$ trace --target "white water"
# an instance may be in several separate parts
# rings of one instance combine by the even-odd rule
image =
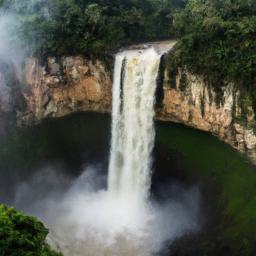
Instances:
[[[155,137],[153,121],[154,113],[154,98],[156,87],[156,81],[162,52],[158,52],[152,47],[142,50],[125,51],[116,55],[113,91],[112,141],[107,190],[103,189],[102,183],[106,183],[106,179],[97,172],[97,168],[87,168],[84,173],[73,182],[69,188],[63,192],[61,184],[68,184],[68,180],[50,169],[41,172],[26,183],[17,188],[16,205],[27,205],[26,210],[42,219],[50,230],[50,243],[61,250],[65,256],[149,256],[162,250],[166,242],[170,242],[188,232],[198,229],[198,211],[199,199],[198,192],[195,188],[188,191],[174,187],[175,194],[162,204],[151,201],[149,196],[151,177],[151,153]],[[163,187],[164,195],[168,194],[169,186]],[[35,188],[39,191],[42,186],[42,192],[37,194],[43,196],[38,198]]]
[[[155,135],[153,122],[154,114],[154,103],[156,87],[161,55],[154,50],[154,48],[150,48],[145,50],[134,50],[122,52],[116,56],[113,89],[112,130],[112,141],[108,183],[109,189],[113,196],[121,198],[128,203],[141,203],[148,199],[151,177],[151,153],[153,148]]]

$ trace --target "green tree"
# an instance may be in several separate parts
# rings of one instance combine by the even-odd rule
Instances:
[[[57,253],[50,249],[45,240],[48,233],[48,230],[36,218],[32,217],[25,216],[21,213],[12,208],[8,208],[4,205],[0,205],[0,256],[61,256],[61,254]]]
[[[256,81],[256,43],[255,39],[256,35],[256,1],[250,0],[189,0],[185,8],[175,14],[174,23],[177,35],[180,39],[176,48],[175,61],[180,65],[185,66],[192,71],[204,75],[215,86],[222,86],[224,81],[228,82],[232,81],[246,88],[254,88]]]
[[[115,50],[121,46],[139,42],[166,39],[173,36],[173,31],[170,27],[173,17],[174,10],[180,7],[183,1],[171,0],[89,0],[85,1],[81,0],[44,0],[36,1],[26,0],[20,1],[2,0],[4,3],[1,9],[7,9],[16,14],[22,25],[18,30],[18,34],[25,47],[29,48],[30,52],[39,56],[56,55],[79,54],[101,57],[105,56],[107,52]]]

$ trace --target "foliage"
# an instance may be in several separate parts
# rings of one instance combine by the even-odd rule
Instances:
[[[208,82],[216,87],[221,87],[226,82],[235,82],[240,85],[249,90],[255,90],[256,80],[256,43],[255,39],[256,33],[256,1],[252,0],[188,0],[186,7],[175,14],[174,23],[177,35],[180,39],[176,47],[173,63],[176,65],[186,66],[189,70],[195,73],[200,74],[207,78]]]
[[[104,52],[113,50],[121,46],[136,42],[165,39],[173,35],[170,26],[173,16],[174,9],[183,5],[183,0],[103,0],[58,0],[54,1],[50,0],[33,1],[29,0],[17,1],[5,0],[2,9],[10,10],[18,15],[20,20],[23,25],[19,33],[27,44],[31,47],[31,42],[33,47],[32,52],[42,55],[47,55],[80,54],[102,56]]]
[[[32,217],[25,216],[21,213],[12,208],[8,208],[4,205],[0,205],[0,255],[3,256],[60,256],[62,255],[51,250],[45,241],[48,231],[41,222]]]

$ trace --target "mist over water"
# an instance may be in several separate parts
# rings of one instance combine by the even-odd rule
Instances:
[[[11,110],[11,88],[14,83],[19,83],[20,87],[24,81],[24,72],[23,68],[24,66],[25,60],[30,54],[35,42],[25,43],[24,38],[23,31],[25,27],[25,19],[33,18],[33,13],[35,8],[38,8],[38,4],[42,4],[42,14],[46,19],[50,18],[49,10],[44,0],[14,0],[2,5],[0,9],[0,110],[2,107],[2,111],[7,111]],[[22,10],[23,16],[19,14],[18,10]]]
[[[11,9],[7,9],[9,10],[0,9],[0,109],[3,111],[9,111],[11,108],[11,85],[12,87],[15,80],[21,82],[23,81],[23,74],[22,69],[25,57],[27,53],[27,49],[22,46],[20,38],[18,32],[22,25],[22,23],[18,16]],[[8,81],[13,81],[9,84]]]
[[[70,177],[65,177],[64,175],[50,167],[44,169],[34,176],[28,181],[20,184],[16,190],[15,205],[27,213],[38,216],[46,225],[50,230],[49,242],[55,247],[61,249],[64,255],[73,256],[84,256],[91,255],[99,256],[103,255],[132,256],[130,255],[146,256],[151,255],[157,252],[164,250],[166,244],[187,233],[194,232],[198,230],[200,226],[198,220],[199,215],[200,195],[196,188],[186,190],[179,186],[175,185],[161,188],[166,194],[170,194],[167,200],[160,203],[154,200],[150,200],[144,205],[140,207],[133,207],[129,206],[124,202],[117,199],[113,198],[106,188],[107,177],[103,175],[100,169],[94,166],[88,168],[76,179],[70,181]]]

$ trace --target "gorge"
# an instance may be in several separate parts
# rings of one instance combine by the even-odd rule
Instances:
[[[48,184],[51,175],[46,171],[44,180],[36,175],[26,183],[27,190],[21,190],[18,186],[16,193],[21,195],[9,204],[16,205],[21,209],[41,218],[54,233],[51,243],[54,248],[59,248],[68,255],[76,251],[77,255],[83,255],[81,251],[88,250],[94,255],[94,247],[103,247],[102,254],[106,253],[105,247],[110,254],[118,251],[119,246],[109,247],[113,242],[115,235],[121,232],[121,228],[131,228],[129,233],[134,234],[126,240],[121,237],[125,249],[128,245],[132,250],[124,249],[127,253],[142,253],[150,254],[161,249],[163,243],[168,240],[170,242],[185,232],[198,229],[198,223],[191,224],[189,219],[198,216],[199,195],[193,188],[182,192],[181,203],[167,203],[161,206],[150,203],[143,208],[134,207],[128,218],[124,218],[128,205],[122,201],[109,199],[105,192],[98,194],[98,190],[107,189],[102,184],[102,175],[97,176],[97,169],[88,167],[83,174],[75,179],[72,186],[64,189],[65,193],[55,202],[55,193],[59,194],[63,189],[58,183],[51,194],[45,193],[40,205],[35,197],[31,199],[33,203],[29,207],[24,199],[33,191],[35,180],[41,180],[42,184]],[[121,65],[120,61],[125,59],[125,53],[119,53],[120,62],[113,78],[103,63],[99,61],[93,62],[83,57],[62,57],[59,63],[56,58],[49,58],[47,66],[40,66],[38,59],[27,59],[24,72],[26,82],[21,88],[21,95],[25,100],[24,108],[18,112],[17,121],[18,125],[24,127],[38,125],[50,119],[56,119],[73,113],[91,111],[103,113],[111,111],[111,101],[115,102],[112,111],[115,115],[113,129],[114,137],[124,136],[123,131],[115,128],[118,123],[125,127],[123,117],[120,112],[123,107],[118,96],[122,97],[123,103],[129,104],[123,94],[119,95],[120,85],[125,82],[125,69],[127,62]],[[186,72],[186,86],[182,85],[184,78],[184,71],[180,71],[170,85],[170,77],[165,66],[165,58],[170,55],[166,53],[164,57],[156,56],[156,63],[152,59],[147,67],[150,68],[150,63],[156,64],[157,88],[152,87],[152,94],[156,89],[155,119],[178,122],[205,131],[209,131],[241,151],[254,161],[254,132],[252,127],[254,114],[252,106],[248,103],[247,124],[240,122],[241,106],[239,102],[240,91],[232,85],[224,88],[222,101],[218,103],[215,99],[217,95],[211,87],[207,86],[202,78]],[[115,141],[116,146],[125,151],[130,165],[144,164],[144,178],[137,177],[144,185],[137,183],[136,187],[128,188],[126,181],[134,178],[126,176],[128,172],[123,169],[123,182],[120,178],[117,167],[123,162],[123,157],[117,149],[110,159],[115,162],[111,179],[118,177],[118,183],[125,188],[124,194],[136,195],[140,194],[145,199],[150,184],[146,166],[150,165],[150,158],[143,158],[148,155],[153,142],[144,138],[148,134],[138,132],[144,139],[143,145],[147,153],[143,156],[143,150],[139,151],[140,157],[134,161],[128,147],[134,146],[134,142]],[[139,230],[146,226],[148,222],[153,223],[146,232],[149,236],[139,234],[142,244],[131,244],[131,240],[136,241]],[[165,234],[158,239],[149,235],[158,231],[158,227],[165,225]],[[141,50],[131,49],[127,52],[134,52],[143,56],[149,49],[145,46],[139,46]],[[180,220],[175,223],[166,223],[166,217],[172,210],[173,219]],[[149,119],[154,117],[152,98],[145,106],[150,106]],[[126,131],[142,123],[137,121],[131,128],[132,121],[128,118],[126,126]],[[67,208],[73,208],[73,212],[68,214],[68,221],[62,213],[63,209],[68,212]],[[109,220],[123,218],[123,224],[120,228],[117,222],[113,223]],[[103,238],[95,239],[93,232],[100,234],[103,229]],[[57,206],[50,209],[44,207],[49,201]],[[73,205],[83,205],[83,201],[92,207],[77,208]],[[143,80],[139,79],[140,72],[137,79],[129,78],[139,85]],[[98,224],[92,224],[95,218],[103,220]],[[153,136],[151,124],[149,122],[148,132]],[[165,223],[153,222],[154,219],[162,219]],[[131,59],[131,67],[139,62]],[[89,216],[80,222],[80,215]],[[242,171],[248,170],[243,168],[237,170],[240,176]],[[109,212],[108,216],[96,213],[99,211],[104,213]],[[81,236],[87,237],[87,241],[79,240]],[[144,111],[140,111],[142,116],[137,120],[143,119]],[[94,231],[84,234],[85,229]],[[118,185],[109,186],[116,190]],[[169,42],[170,49],[175,42]],[[161,51],[161,47],[156,43],[157,49]],[[134,111],[126,105],[127,111]],[[189,200],[195,203],[191,207]],[[116,204],[120,206],[116,213]],[[76,227],[71,233],[70,227]],[[137,69],[130,68],[132,73]],[[113,233],[108,232],[114,227]],[[187,210],[187,216],[182,214]],[[111,84],[114,79],[113,90]],[[188,193],[193,197],[189,199]],[[156,241],[150,246],[152,240]],[[129,201],[127,195],[125,201]],[[56,219],[58,215],[63,216]],[[85,187],[81,188],[82,183]]]
[[[115,60],[115,66],[113,92],[112,137],[107,188],[103,180],[96,167],[87,167],[56,200],[54,192],[58,187],[53,189],[49,196],[43,195],[41,202],[33,198],[25,209],[44,220],[50,230],[49,242],[54,248],[59,249],[66,255],[82,256],[86,254],[98,256],[102,255],[130,255],[147,256],[162,252],[166,249],[166,245],[184,234],[192,233],[199,230],[199,208],[200,197],[197,188],[183,189],[177,185],[176,189],[181,191],[183,199],[167,199],[160,202],[151,196],[152,161],[151,156],[155,142],[154,119],[154,106],[161,56],[171,48],[174,44],[164,44],[160,46],[151,45],[139,50],[129,50],[118,53]],[[50,182],[51,174],[44,170],[41,178],[36,176],[19,188],[17,195],[23,195],[17,198],[15,204],[27,205],[24,201],[37,181],[44,184]]]
[[[0,256],[199,256],[256,256],[256,177],[255,173],[256,157],[256,18],[256,0],[75,0],[0,0]]]
[[[255,161],[256,143],[256,138],[254,130],[254,118],[255,114],[249,92],[244,91],[232,83],[222,88],[221,96],[209,85],[204,81],[204,78],[190,73],[182,68],[178,74],[173,77],[169,77],[167,64],[163,63],[162,86],[160,86],[162,98],[156,109],[156,119],[181,123],[201,130],[210,132],[240,151],[244,153],[253,161]],[[49,58],[46,66],[40,65],[38,60],[34,58],[27,60],[24,71],[25,77],[25,84],[20,91],[25,101],[25,108],[19,111],[17,121],[19,125],[24,126],[36,124],[47,118],[55,118],[81,111],[94,111],[103,113],[111,111],[111,86],[112,82],[111,71],[108,70],[103,63],[97,60],[94,62],[86,58],[78,57],[62,57],[58,62],[56,58]],[[184,86],[184,77],[186,86]]]

